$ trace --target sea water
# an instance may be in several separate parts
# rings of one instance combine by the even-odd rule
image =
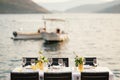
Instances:
[[[9,76],[11,71],[16,67],[21,65],[22,63],[22,57],[27,56],[39,56],[38,53],[41,50],[43,50],[46,57],[68,57],[69,59],[70,66],[74,66],[74,60],[75,54],[72,53],[74,52],[80,56],[93,56],[97,57],[98,61],[98,66],[104,66],[109,68],[115,75],[115,79],[118,80],[120,79],[120,14],[72,14],[58,13],[56,14],[0,14],[0,80],[7,80]],[[46,18],[60,18],[65,20],[65,22],[64,23],[60,22],[53,22],[47,21],[46,25],[48,31],[55,30],[59,25],[59,27],[67,32],[69,37],[69,40],[64,42],[56,43],[47,43],[43,40],[12,40],[11,37],[13,36],[12,33],[13,31],[26,32],[37,32],[37,31],[40,27],[44,27],[43,15]]]

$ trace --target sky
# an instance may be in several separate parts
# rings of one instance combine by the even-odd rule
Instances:
[[[41,6],[42,6],[47,9],[50,10],[64,11],[67,9],[78,6],[88,4],[98,4],[108,2],[115,1],[113,0],[32,0],[37,3]]]

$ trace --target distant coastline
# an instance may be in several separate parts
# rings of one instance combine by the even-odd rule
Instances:
[[[97,4],[88,4],[74,7],[66,10],[65,12],[70,13],[120,13],[120,1],[119,0],[115,0],[115,1],[105,3]]]
[[[32,1],[30,0],[0,0],[0,14],[27,14],[25,13],[29,14],[27,13],[31,14],[35,13],[37,14],[40,13],[38,14],[43,13],[49,13],[51,12],[46,9],[38,5]]]

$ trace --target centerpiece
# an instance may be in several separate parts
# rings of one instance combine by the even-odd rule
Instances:
[[[39,56],[40,54],[39,59],[37,62],[36,67],[40,69],[41,70],[45,69],[44,68],[44,63],[48,62],[48,60],[44,55],[43,57],[43,52],[41,51],[39,51]]]
[[[79,71],[83,71],[84,67],[83,66],[84,59],[85,58],[76,56],[75,59],[75,64],[77,68],[78,66]]]
[[[83,68],[84,58],[82,57],[78,57],[80,56],[76,55],[75,60],[75,66],[78,67],[79,71],[83,71],[84,67]]]

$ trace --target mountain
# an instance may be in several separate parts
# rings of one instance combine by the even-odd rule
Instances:
[[[66,12],[75,12],[80,13],[78,12],[83,13],[108,13],[106,12],[110,13],[114,13],[114,11],[119,13],[120,13],[120,9],[118,8],[120,8],[119,4],[120,6],[120,1],[119,0],[115,0],[115,1],[105,3],[99,4],[92,4],[79,6],[66,10]],[[116,8],[117,8],[117,9],[116,10]],[[118,10],[119,11],[117,11],[117,10]]]
[[[105,9],[101,11],[98,12],[101,13],[120,13],[120,4],[116,5],[115,5]]]
[[[42,7],[33,2],[34,1],[28,0],[0,0],[0,13],[48,13],[49,11]]]

